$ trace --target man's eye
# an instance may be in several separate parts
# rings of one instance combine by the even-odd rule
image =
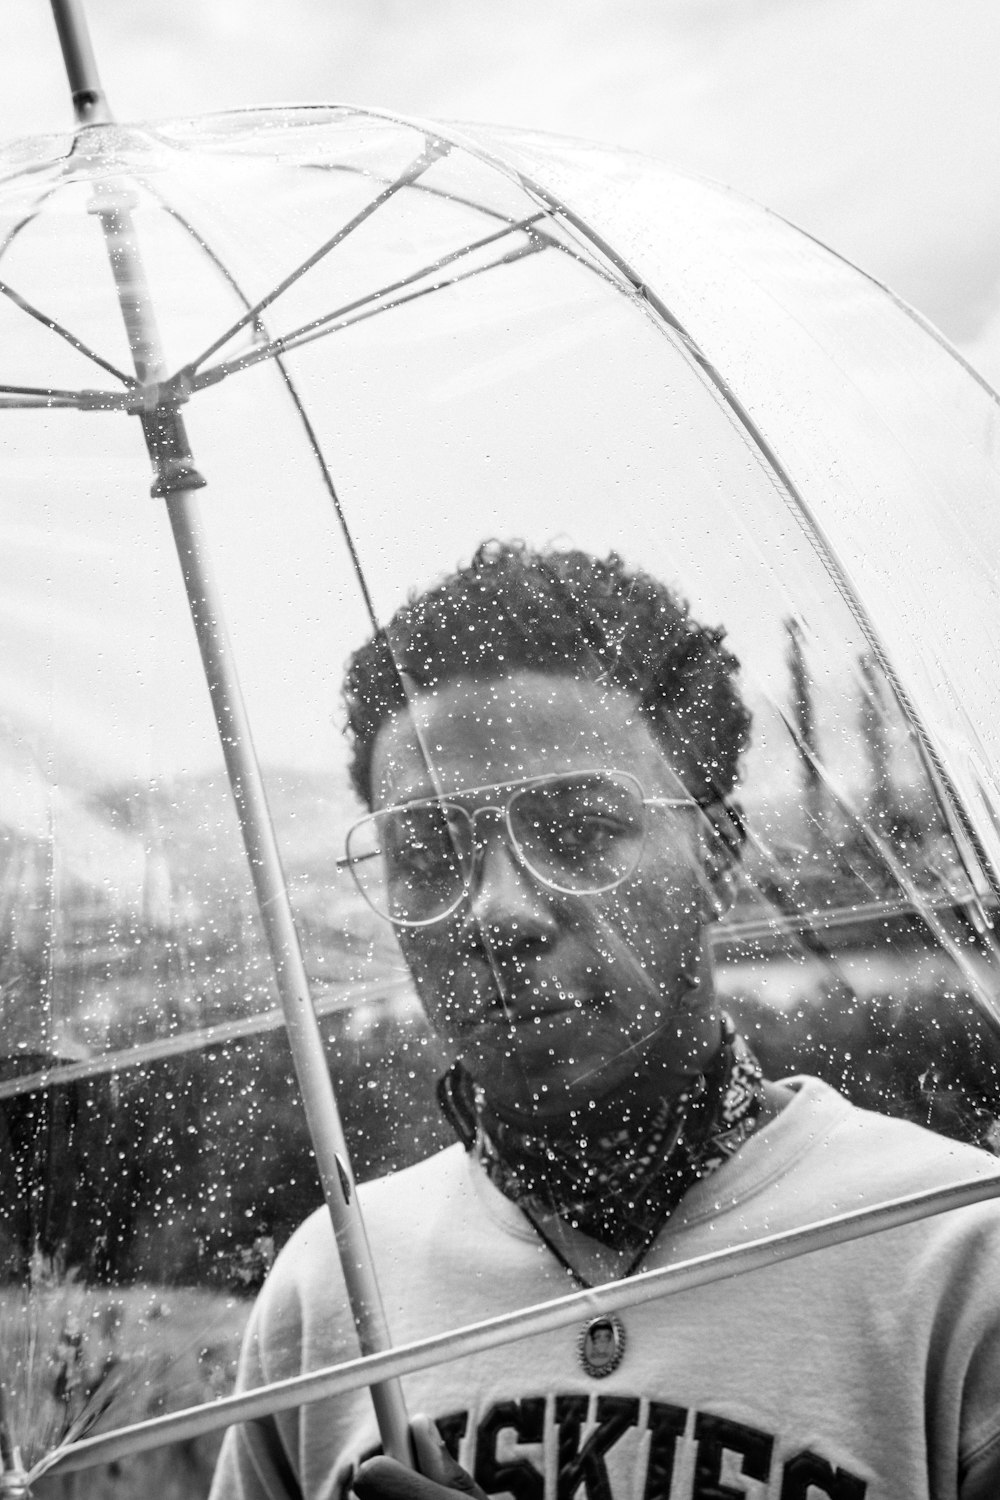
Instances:
[[[457,831],[436,819],[430,828],[424,821],[410,824],[396,831],[391,848],[387,849],[388,863],[396,878],[425,883],[448,881],[460,878],[461,862]]]
[[[573,820],[552,829],[549,836],[551,845],[568,853],[603,853],[628,831],[619,821],[603,815],[591,814],[579,816]]]
[[[410,873],[414,875],[435,875],[449,868],[454,862],[453,852],[438,841],[421,840],[414,838],[393,852],[392,863],[397,871]]]

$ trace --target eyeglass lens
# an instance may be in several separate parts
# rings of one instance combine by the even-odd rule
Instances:
[[[641,788],[631,777],[587,774],[531,784],[511,791],[504,806],[511,843],[523,864],[541,883],[556,890],[580,894],[595,893],[612,888],[628,876],[639,858],[644,834],[644,808]],[[348,848],[351,867],[363,895],[375,910],[397,922],[417,924],[433,921],[455,909],[470,885],[475,865],[477,820],[494,807],[470,811],[459,801],[430,799],[376,812],[352,830]]]

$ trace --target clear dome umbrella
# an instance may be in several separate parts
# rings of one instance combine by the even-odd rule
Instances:
[[[541,1306],[501,1307],[477,1330],[408,1321],[404,1267],[369,1264],[353,1180],[407,1164],[443,1144],[432,1080],[446,1064],[418,1011],[359,831],[345,860],[344,837],[365,811],[351,795],[337,715],[345,660],[407,597],[513,538],[556,555],[616,553],[683,596],[694,622],[724,631],[750,718],[737,784],[682,789],[743,851],[708,937],[720,996],[771,1074],[818,1072],[854,1099],[994,1150],[1000,1145],[995,920],[1000,873],[996,397],[910,310],[827,250],[741,198],[630,154],[513,132],[458,129],[345,106],[256,111],[127,128],[109,121],[75,11],[57,6],[80,122],[71,136],[13,144],[0,167],[0,411],[8,476],[2,510],[5,649],[0,677],[4,1066],[5,1449],[37,1473],[108,1461],[267,1411],[371,1384],[387,1448],[406,1451],[401,1379],[418,1405],[434,1370],[526,1333],[580,1321],[564,1277]],[[358,1324],[343,1363],[237,1399],[227,1394],[245,1298],[318,1193],[290,1077],[294,1066]],[[768,1240],[587,1292],[587,1308],[613,1309],[985,1196],[997,1187],[988,1178],[789,1224]],[[609,919],[600,940],[630,984],[651,983],[639,940]],[[565,621],[614,677],[627,646],[592,634],[568,591]],[[542,628],[510,603],[514,634]],[[328,1083],[331,1067],[342,1084],[343,1127]]]

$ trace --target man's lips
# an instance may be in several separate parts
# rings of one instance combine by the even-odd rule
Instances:
[[[498,1003],[497,1021],[509,1026],[519,1027],[557,1018],[567,1014],[578,1014],[585,1008],[583,1003],[569,999],[543,1004],[516,1002]]]
[[[546,993],[534,987],[522,987],[517,990],[505,992],[495,991],[473,1008],[471,1015],[467,1013],[462,1030],[467,1031],[491,1028],[505,1029],[526,1027],[568,1015],[577,1016],[598,1006],[604,997],[594,994],[561,991]]]

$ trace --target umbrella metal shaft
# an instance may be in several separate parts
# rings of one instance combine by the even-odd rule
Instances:
[[[391,1342],[349,1161],[347,1147],[310,992],[284,874],[219,594],[210,569],[196,507],[195,491],[205,484],[194,464],[176,401],[165,400],[160,387],[167,374],[153,303],[135,233],[132,195],[111,182],[98,182],[92,209],[99,219],[140,388],[135,406],[154,468],[153,494],[165,499],[276,981],[325,1199],[331,1217],[349,1299],[363,1354],[388,1350]],[[112,121],[100,83],[80,0],[51,0],[78,121],[84,125]],[[389,1378],[370,1387],[385,1452],[405,1463],[411,1462],[407,1415],[398,1378]]]

